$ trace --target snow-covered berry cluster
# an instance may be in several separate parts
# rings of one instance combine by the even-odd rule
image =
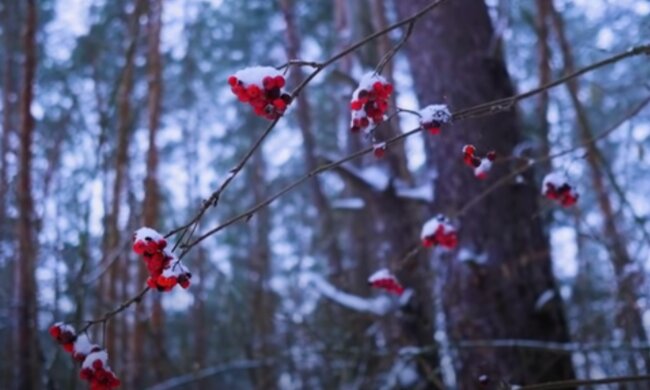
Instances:
[[[418,112],[420,119],[420,126],[425,130],[429,131],[433,135],[439,134],[442,126],[444,124],[450,123],[452,118],[451,112],[445,104],[434,104],[425,107]]]
[[[404,291],[404,289],[395,276],[387,269],[380,269],[371,275],[368,279],[368,284],[373,287],[378,288],[397,295],[401,295]]]
[[[241,102],[250,104],[253,108],[256,115],[266,118],[270,120],[274,120],[283,115],[292,100],[291,95],[284,90],[285,83],[285,79],[282,73],[278,70],[272,67],[262,66],[255,66],[240,70],[227,79],[232,91]]]
[[[133,239],[133,251],[143,257],[150,275],[147,281],[147,285],[160,291],[170,291],[177,284],[186,289],[190,284],[191,274],[187,269],[175,255],[166,249],[167,243],[164,237],[159,233],[153,229],[146,227],[142,227],[135,232]]]
[[[369,72],[363,76],[357,88],[353,93],[350,105],[352,113],[351,123],[350,127],[352,132],[364,131],[366,133],[370,133],[376,126],[384,121],[386,112],[388,108],[388,100],[393,91],[393,86],[389,83],[381,76],[373,72]]]
[[[107,363],[108,359],[108,353],[97,345],[92,343],[86,334],[81,334],[77,335],[73,326],[59,322],[50,327],[49,333],[66,351],[70,353],[75,361],[81,362],[80,378],[89,382],[91,390],[110,390],[120,386],[120,381]]]
[[[473,168],[475,177],[479,179],[485,179],[492,166],[493,163],[496,158],[496,152],[492,151],[488,152],[484,157],[478,157],[476,154],[476,148],[472,145],[465,145],[462,150],[465,164]]]
[[[456,247],[458,242],[457,231],[447,218],[442,215],[438,215],[425,223],[422,228],[421,235],[422,243],[424,247],[433,247],[440,246],[448,249],[452,249]]]
[[[579,195],[571,185],[569,184],[568,179],[564,174],[557,172],[552,172],[545,176],[542,186],[542,194],[547,198],[556,201],[564,207],[569,207],[575,205],[579,197]]]

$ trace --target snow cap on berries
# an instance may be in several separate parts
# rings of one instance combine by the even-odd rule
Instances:
[[[564,207],[569,207],[575,205],[579,197],[579,195],[569,183],[567,176],[559,172],[551,172],[545,176],[542,186],[542,194],[548,199],[556,201]]]
[[[368,283],[373,287],[383,289],[389,292],[397,295],[401,295],[404,291],[404,289],[397,279],[389,270],[384,268],[377,271],[371,275],[368,279]]]
[[[434,135],[439,134],[442,124],[451,123],[452,115],[446,104],[433,104],[425,107],[418,112],[420,116],[420,126]]]
[[[141,227],[134,233],[133,240],[133,251],[140,255],[149,254],[149,255],[162,250],[166,247],[167,243],[163,235],[162,235],[152,228],[146,227]]]
[[[372,132],[376,126],[385,120],[385,114],[388,108],[388,100],[393,90],[392,85],[386,81],[386,79],[374,72],[368,72],[361,79],[358,87],[353,93],[350,105],[351,111],[351,121],[350,125],[351,131],[356,132],[363,130],[366,134]]]
[[[74,327],[70,325],[60,322],[58,322],[50,327],[49,332],[52,337],[60,344],[62,345],[65,351],[72,353],[74,348],[74,343],[77,338],[76,332]]]
[[[474,174],[476,178],[480,179],[484,179],[486,178],[489,171],[491,170],[492,166],[492,161],[487,158],[481,158],[479,166],[475,167],[474,170]]]
[[[284,87],[286,82],[283,74],[278,70],[272,67],[264,66],[255,66],[240,70],[228,78],[228,82],[231,86],[231,90],[241,102],[249,104],[254,110],[255,114],[270,120],[274,120],[280,117],[285,111],[292,100],[291,95],[285,92]]]
[[[445,248],[451,249],[455,248],[458,242],[457,235],[455,227],[451,224],[447,218],[442,215],[439,215],[429,220],[423,225],[420,237],[424,247],[430,247],[441,246]]]

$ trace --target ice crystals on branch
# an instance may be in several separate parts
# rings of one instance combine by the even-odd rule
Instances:
[[[438,215],[428,221],[423,225],[420,238],[424,247],[433,247],[440,246],[444,248],[451,249],[455,248],[458,243],[457,233],[456,229],[444,215]]]
[[[575,205],[579,197],[579,195],[571,185],[569,184],[568,179],[564,174],[557,172],[552,172],[545,176],[542,186],[542,194],[548,199],[556,201],[564,207],[569,207]]]
[[[380,269],[371,275],[368,279],[368,284],[373,287],[385,290],[390,293],[401,295],[404,291],[404,289],[395,276],[387,269]]]
[[[443,124],[451,123],[452,115],[446,104],[434,104],[425,107],[418,112],[420,116],[420,126],[425,130],[429,131],[433,135],[439,134]]]
[[[147,285],[160,291],[171,291],[177,284],[184,288],[188,288],[190,284],[191,274],[188,270],[175,255],[166,249],[167,243],[163,236],[156,231],[148,227],[144,227],[137,230],[134,235],[133,251],[142,256],[143,260],[146,264],[150,276],[147,280]]]
[[[264,66],[255,66],[240,70],[227,79],[232,91],[242,103],[247,103],[253,108],[256,115],[270,120],[274,120],[282,116],[292,100],[291,95],[284,90],[286,81],[282,73],[278,70],[272,67]]]
[[[353,93],[352,99],[350,105],[352,113],[351,123],[350,127],[352,132],[364,131],[368,135],[379,124],[385,120],[385,114],[388,108],[388,100],[393,91],[393,86],[389,83],[381,76],[373,72],[369,72],[364,75],[361,80],[358,87]]]
[[[481,158],[476,155],[476,148],[472,145],[465,145],[462,150],[464,160],[465,164],[473,168],[475,177],[482,180],[486,178],[488,173],[491,169],[494,162],[496,158],[496,152],[492,151],[488,152],[485,156]]]
[[[75,329],[70,325],[59,322],[51,326],[49,330],[50,335],[68,352],[72,355],[73,359],[81,363],[80,378],[89,382],[91,390],[110,390],[119,387],[121,383],[108,364],[108,356],[107,352],[97,345],[92,343],[86,334],[77,335]]]

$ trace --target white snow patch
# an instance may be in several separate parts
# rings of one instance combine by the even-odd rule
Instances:
[[[536,301],[534,308],[535,308],[535,311],[539,311],[543,310],[546,305],[555,297],[555,291],[551,289],[547,289],[541,294],[540,295]]]
[[[389,313],[395,306],[392,300],[384,295],[373,298],[364,298],[343,292],[339,290],[328,282],[322,276],[315,274],[310,274],[309,278],[311,285],[315,287],[322,295],[330,299],[343,306],[356,311],[370,313],[379,316],[383,316]]]
[[[356,210],[361,209],[365,207],[365,203],[363,199],[359,198],[344,198],[340,199],[337,199],[332,202],[332,207],[335,209],[339,209]]]
[[[251,66],[237,71],[234,75],[237,79],[237,80],[241,81],[246,85],[254,84],[262,87],[264,78],[269,77],[283,76],[281,71],[280,71],[275,68],[267,66]]]
[[[427,124],[433,122],[445,123],[449,123],[452,119],[452,115],[446,104],[433,104],[425,107],[418,112],[420,116],[420,124]]]

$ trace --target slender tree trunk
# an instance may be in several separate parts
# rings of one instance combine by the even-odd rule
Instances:
[[[256,213],[253,221],[253,238],[250,261],[251,268],[250,281],[251,293],[252,323],[253,329],[251,350],[252,358],[259,360],[275,357],[277,352],[274,344],[275,338],[275,318],[276,296],[269,286],[272,275],[271,252],[269,237],[271,230],[271,216],[269,208],[263,208]],[[265,178],[266,164],[261,150],[252,156],[251,165],[251,185],[255,203],[261,202],[265,196]],[[277,374],[272,366],[264,365],[252,370],[253,380],[256,389],[277,389]]]
[[[576,79],[568,81],[566,85],[576,114],[580,139],[587,149],[586,162],[590,169],[592,188],[596,195],[597,201],[603,217],[603,234],[610,250],[611,260],[615,273],[618,290],[618,297],[622,306],[618,315],[625,337],[626,341],[637,341],[645,343],[649,340],[643,324],[642,315],[637,303],[639,296],[636,285],[628,279],[636,277],[631,273],[627,272],[626,268],[635,264],[628,251],[625,238],[616,225],[616,216],[604,180],[603,171],[599,164],[600,152],[595,142],[587,142],[593,137],[594,133],[585,108],[579,97],[579,85]],[[551,2],[551,16],[559,41],[564,63],[564,69],[566,74],[574,72],[575,68],[572,50],[565,32],[563,18]],[[650,354],[646,351],[641,354],[645,365],[646,371],[650,370]],[[636,371],[636,363],[632,359],[630,363],[632,371]]]
[[[156,144],[161,112],[162,90],[162,64],[160,52],[160,41],[162,22],[162,9],[163,5],[161,0],[149,0],[147,31],[148,43],[148,111],[149,145],[146,162],[146,175],[144,183],[145,194],[143,208],[143,225],[156,229],[159,224],[160,195],[158,179],[158,148]],[[159,360],[163,357],[164,345],[162,310],[161,305],[160,294],[153,294],[148,300],[151,306],[153,335],[152,350],[158,351],[148,358],[149,363],[145,362],[143,351],[148,319],[145,313],[147,309],[146,305],[140,305],[136,311],[135,329],[133,333],[133,359],[131,368],[135,374],[134,387],[139,388],[144,387],[144,375],[137,375],[149,365],[154,367],[155,381],[159,382],[163,380],[163,372],[161,368],[164,364]],[[142,262],[138,262],[138,277],[136,283],[141,284],[147,277],[147,271]]]
[[[321,222],[318,241],[322,246],[327,254],[330,271],[337,275],[342,274],[342,265],[343,255],[337,239],[337,230],[333,221],[330,206],[321,185],[320,181],[317,177],[310,181],[312,197]],[[316,140],[314,136],[311,114],[311,109],[306,93],[298,96],[296,101],[297,109],[296,113],[299,127],[303,138],[303,151],[307,168],[310,172],[318,167]],[[286,25],[286,50],[288,59],[299,59],[300,47],[299,31],[295,25],[294,6],[294,0],[281,0],[281,5]],[[290,81],[292,85],[298,85],[304,77],[301,67],[297,67],[290,72]]]
[[[0,140],[0,242],[13,242],[14,230],[9,222],[7,213],[10,203],[7,195],[11,192],[8,174],[9,170],[10,138],[12,134],[16,133],[15,118],[17,110],[15,100],[17,86],[15,85],[14,80],[16,73],[15,59],[16,55],[14,45],[18,35],[15,26],[20,19],[17,9],[17,4],[11,0],[7,0],[2,3],[3,7],[2,17],[3,25],[3,35],[4,61],[2,73],[3,82],[2,89],[2,134]],[[0,257],[6,273],[9,275],[4,291],[10,296],[15,292],[15,283],[16,261],[11,261],[9,253],[3,253]],[[8,331],[0,332],[0,336],[7,341],[5,352],[6,356],[14,357],[16,344],[14,332],[17,326],[15,316],[8,314]],[[0,386],[9,389],[15,383],[14,376],[15,372],[14,365],[5,360],[0,366]],[[9,314],[14,309],[7,308]]]
[[[539,219],[533,218],[538,212],[538,190],[536,186],[510,183],[483,199],[466,215],[462,215],[453,222],[459,223],[459,247],[486,260],[480,263],[458,262],[454,253],[434,253],[435,269],[444,275],[443,297],[449,334],[452,340],[514,338],[560,341],[567,341],[569,337],[561,302],[552,273],[548,244]],[[479,0],[455,0],[447,2],[422,19],[416,26],[407,47],[417,95],[422,106],[442,102],[445,96],[452,109],[460,109],[513,94],[513,88],[500,53],[490,56],[490,42],[494,33],[485,3]],[[500,156],[509,156],[522,138],[514,111],[475,120],[463,121],[443,129],[443,134],[427,144],[429,168],[437,171],[433,212],[450,214],[459,209],[495,180],[505,175],[512,167],[504,165],[495,166],[487,183],[478,181],[460,161],[462,147],[466,144],[475,144],[480,152],[495,149]],[[570,357],[539,351],[483,349],[458,351],[458,386],[463,389],[477,389],[481,375],[486,375],[489,383],[485,388],[495,388],[498,381],[526,384],[550,380],[567,379],[574,376]],[[401,18],[411,14],[427,4],[425,0],[396,2]],[[549,290],[555,297],[539,311],[535,307],[540,296]]]
[[[16,270],[17,308],[17,339],[18,345],[15,363],[18,371],[18,389],[36,389],[40,387],[41,377],[39,357],[37,315],[37,305],[36,301],[37,289],[35,278],[36,258],[36,238],[34,234],[33,220],[34,214],[31,183],[32,165],[32,143],[35,124],[30,108],[33,100],[35,75],[37,63],[36,52],[37,6],[35,0],[28,0],[24,32],[24,50],[25,54],[23,86],[20,102],[20,140],[18,186],[18,207],[19,213],[17,226],[19,246]]]
[[[105,239],[104,261],[111,263],[106,274],[102,278],[102,283],[104,290],[104,300],[108,305],[116,303],[120,293],[118,287],[127,282],[128,276],[128,268],[123,263],[123,257],[119,255],[119,244],[122,237],[119,222],[129,162],[129,145],[133,126],[131,102],[131,94],[133,89],[136,47],[139,33],[139,19],[144,7],[145,0],[135,0],[135,8],[129,19],[128,27],[130,42],[125,55],[125,63],[117,93],[117,142],[115,162],[115,175],[113,183],[112,194],[109,213],[107,217]],[[117,342],[116,337],[117,323],[108,323],[106,338],[106,344],[109,354],[116,355]],[[117,260],[113,261],[113,256],[117,256]]]
[[[537,13],[538,57],[539,87],[548,84],[551,80],[551,73],[550,60],[551,54],[549,44],[549,12],[551,0],[536,0]],[[538,120],[539,128],[539,138],[541,146],[541,154],[547,157],[550,153],[549,126],[548,115],[550,95],[548,90],[540,93],[538,101],[537,112],[539,116]],[[544,174],[550,172],[552,168],[550,159],[543,163]]]

